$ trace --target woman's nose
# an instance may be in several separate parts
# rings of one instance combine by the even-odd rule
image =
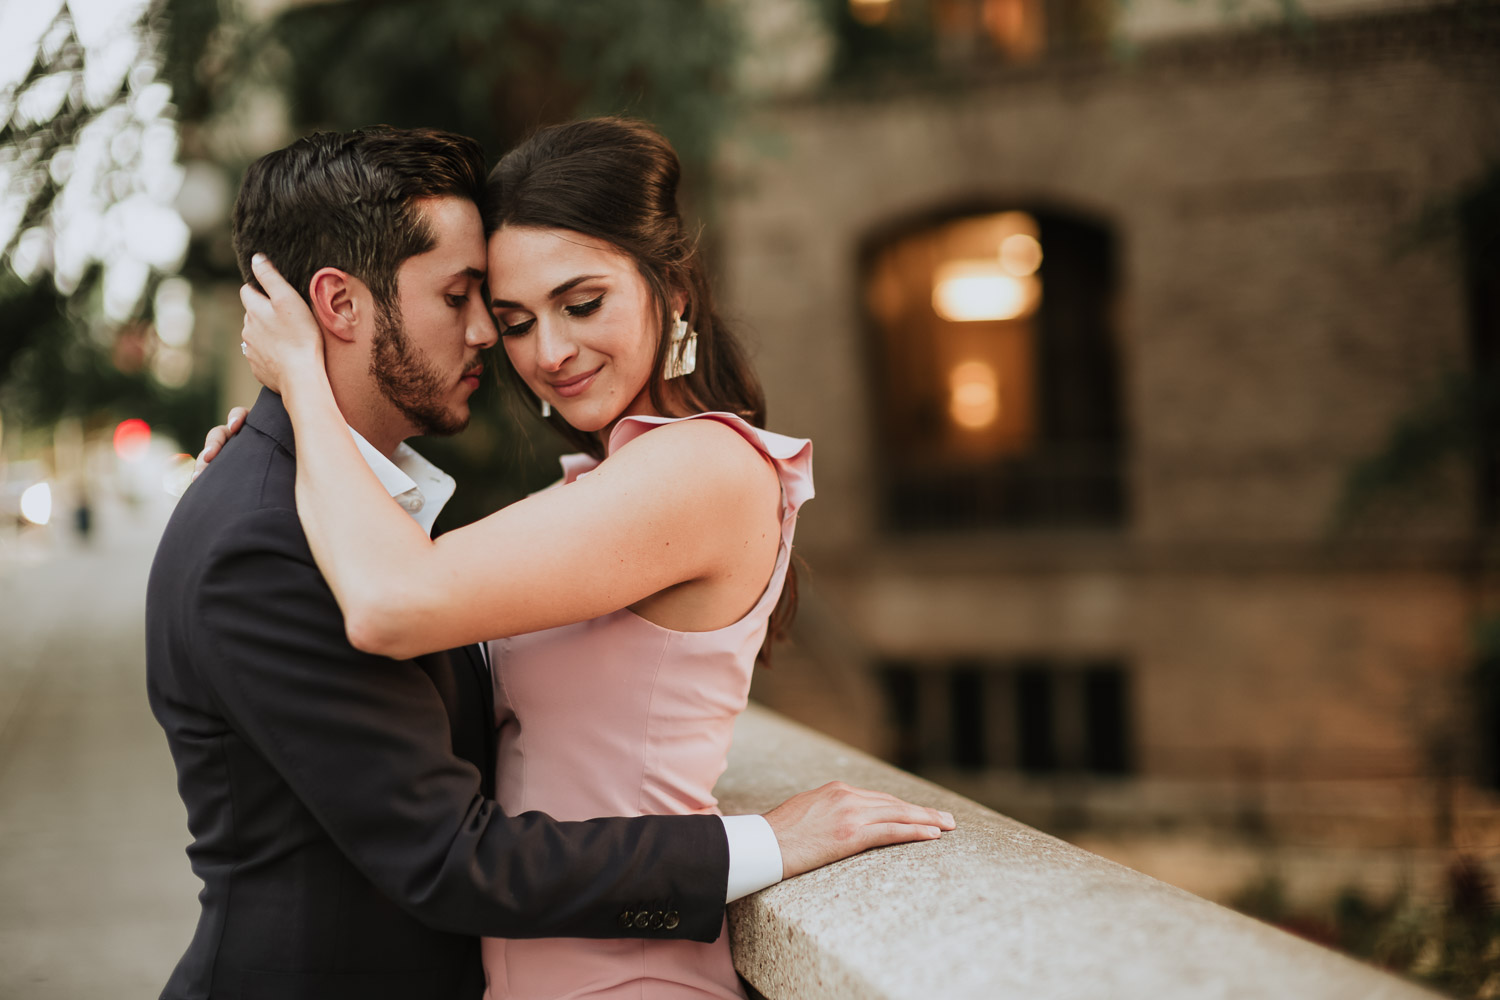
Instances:
[[[539,321],[538,326],[537,364],[543,369],[549,371],[558,371],[577,353],[576,344],[559,329],[557,324],[544,324]]]

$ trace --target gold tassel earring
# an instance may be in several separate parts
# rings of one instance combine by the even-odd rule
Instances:
[[[663,378],[669,380],[690,374],[696,370],[696,357],[697,331],[690,329],[687,321],[678,316],[674,318],[671,340],[664,364]]]

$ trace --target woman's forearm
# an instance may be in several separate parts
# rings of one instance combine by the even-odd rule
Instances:
[[[421,552],[432,544],[421,528],[392,501],[359,451],[320,367],[291,376],[282,387],[283,399],[293,423],[297,455],[296,498],[299,516],[315,559],[345,615],[345,627],[352,644],[366,652],[390,653],[389,640],[402,634],[405,613],[421,611],[413,605],[420,586],[416,579]]]

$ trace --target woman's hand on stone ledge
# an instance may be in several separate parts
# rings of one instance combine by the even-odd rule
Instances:
[[[796,876],[874,847],[940,838],[942,832],[955,829],[952,814],[908,803],[885,793],[858,788],[836,781],[794,796],[764,815],[776,836],[782,853],[784,879]]]

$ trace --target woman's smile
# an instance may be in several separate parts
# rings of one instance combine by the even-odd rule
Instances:
[[[558,395],[565,398],[575,397],[583,393],[593,382],[604,366],[602,364],[593,369],[563,380],[553,381],[549,383],[553,391]]]

